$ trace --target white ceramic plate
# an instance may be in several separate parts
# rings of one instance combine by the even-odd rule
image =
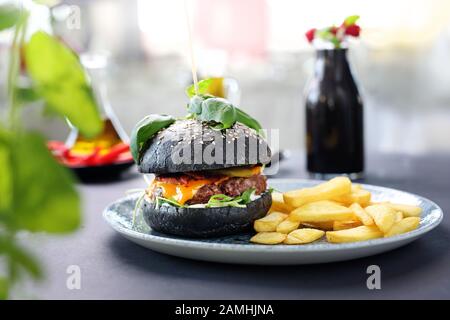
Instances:
[[[137,196],[131,196],[117,200],[105,209],[103,215],[107,222],[118,232],[126,238],[136,243],[152,250],[171,255],[192,259],[227,263],[273,265],[285,265],[323,263],[347,260],[373,255],[391,250],[409,243],[435,228],[441,221],[443,217],[443,212],[435,203],[425,198],[409,193],[387,188],[368,185],[363,185],[364,188],[371,192],[373,201],[390,201],[398,203],[417,205],[422,207],[423,211],[419,228],[411,232],[392,237],[352,243],[340,244],[332,244],[324,240],[304,245],[258,245],[249,243],[250,234],[210,239],[188,239],[164,234],[151,230],[145,223],[142,218],[138,218],[133,228],[132,223],[132,216]],[[285,191],[305,187],[309,187],[321,182],[312,180],[280,180],[274,179],[269,181],[269,185],[278,190]]]

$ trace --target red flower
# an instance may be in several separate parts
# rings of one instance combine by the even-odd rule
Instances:
[[[336,35],[338,30],[339,29],[335,26],[331,26],[333,27],[330,27],[330,32],[334,35]]]
[[[311,43],[313,41],[315,34],[316,29],[314,28],[313,28],[309,30],[305,33],[305,35],[308,41],[309,42]]]
[[[347,27],[346,26],[345,34],[348,35],[355,37],[358,37],[360,34],[361,29],[359,25],[354,24]]]

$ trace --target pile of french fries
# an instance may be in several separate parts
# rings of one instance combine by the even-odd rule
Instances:
[[[353,242],[393,236],[414,230],[419,226],[420,220],[421,208],[416,206],[383,202],[375,203],[371,201],[371,193],[360,186],[354,184],[346,177],[337,177],[313,187],[289,191],[284,193],[272,192],[272,207],[266,216],[254,222],[254,228],[257,233],[249,241],[260,244],[304,244],[313,242],[325,236],[328,242],[335,243]]]

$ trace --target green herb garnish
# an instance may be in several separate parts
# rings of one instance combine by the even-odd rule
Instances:
[[[148,141],[160,130],[169,126],[175,122],[175,118],[169,115],[152,114],[147,116],[137,123],[132,132],[130,140],[130,150],[134,159],[136,163],[140,163],[144,145]]]
[[[246,205],[252,201],[251,199],[255,192],[255,188],[249,188],[240,195],[236,197],[231,197],[224,194],[218,194],[211,196],[207,203],[206,202],[205,207],[209,208],[214,207],[238,207],[242,208],[246,207]],[[155,202],[157,207],[164,203],[177,207],[182,208],[189,207],[184,205],[173,199],[168,199],[163,197],[157,196]]]
[[[268,190],[268,192],[272,194],[274,192],[282,193],[282,192],[272,187],[269,187]]]
[[[156,197],[156,205],[157,207],[162,204],[165,203],[166,203],[173,206],[178,207],[186,207],[177,201],[173,199],[169,199],[162,197]]]
[[[226,206],[235,207],[242,207],[240,208],[246,207],[247,204],[251,202],[251,198],[255,191],[255,188],[250,188],[245,191],[239,196],[235,197],[230,197],[228,196],[223,194],[219,194],[211,196],[211,197],[206,205],[206,207],[228,207]]]
[[[132,225],[133,229],[135,227],[136,219],[136,218],[139,214],[141,210],[141,204],[145,197],[145,190],[138,198],[135,205],[133,212],[132,221]]]
[[[212,79],[205,79],[198,82],[198,95],[202,95],[207,93],[208,91],[208,89],[212,81]],[[193,84],[188,87],[187,87],[185,91],[188,96],[190,98],[196,95],[194,86]]]
[[[206,203],[206,207],[210,208],[211,207],[245,207],[245,204],[241,204],[239,199],[238,197],[234,198],[227,196],[223,194],[219,194],[211,196],[207,204]]]
[[[233,105],[227,100],[222,98],[214,97],[210,95],[197,95],[192,97],[188,105],[187,109],[189,113],[188,118],[195,119],[209,123],[211,127],[217,130],[222,130],[230,128],[237,122],[241,123],[257,131],[258,134],[262,134],[262,127],[258,121],[237,107]]]

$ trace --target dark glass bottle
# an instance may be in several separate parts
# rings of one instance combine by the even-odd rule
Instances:
[[[327,177],[340,174],[347,174],[353,178],[360,177],[364,169],[363,104],[351,72],[347,57],[347,49],[319,49],[316,53],[315,72],[307,90],[306,101],[306,120],[307,170],[317,176]]]

